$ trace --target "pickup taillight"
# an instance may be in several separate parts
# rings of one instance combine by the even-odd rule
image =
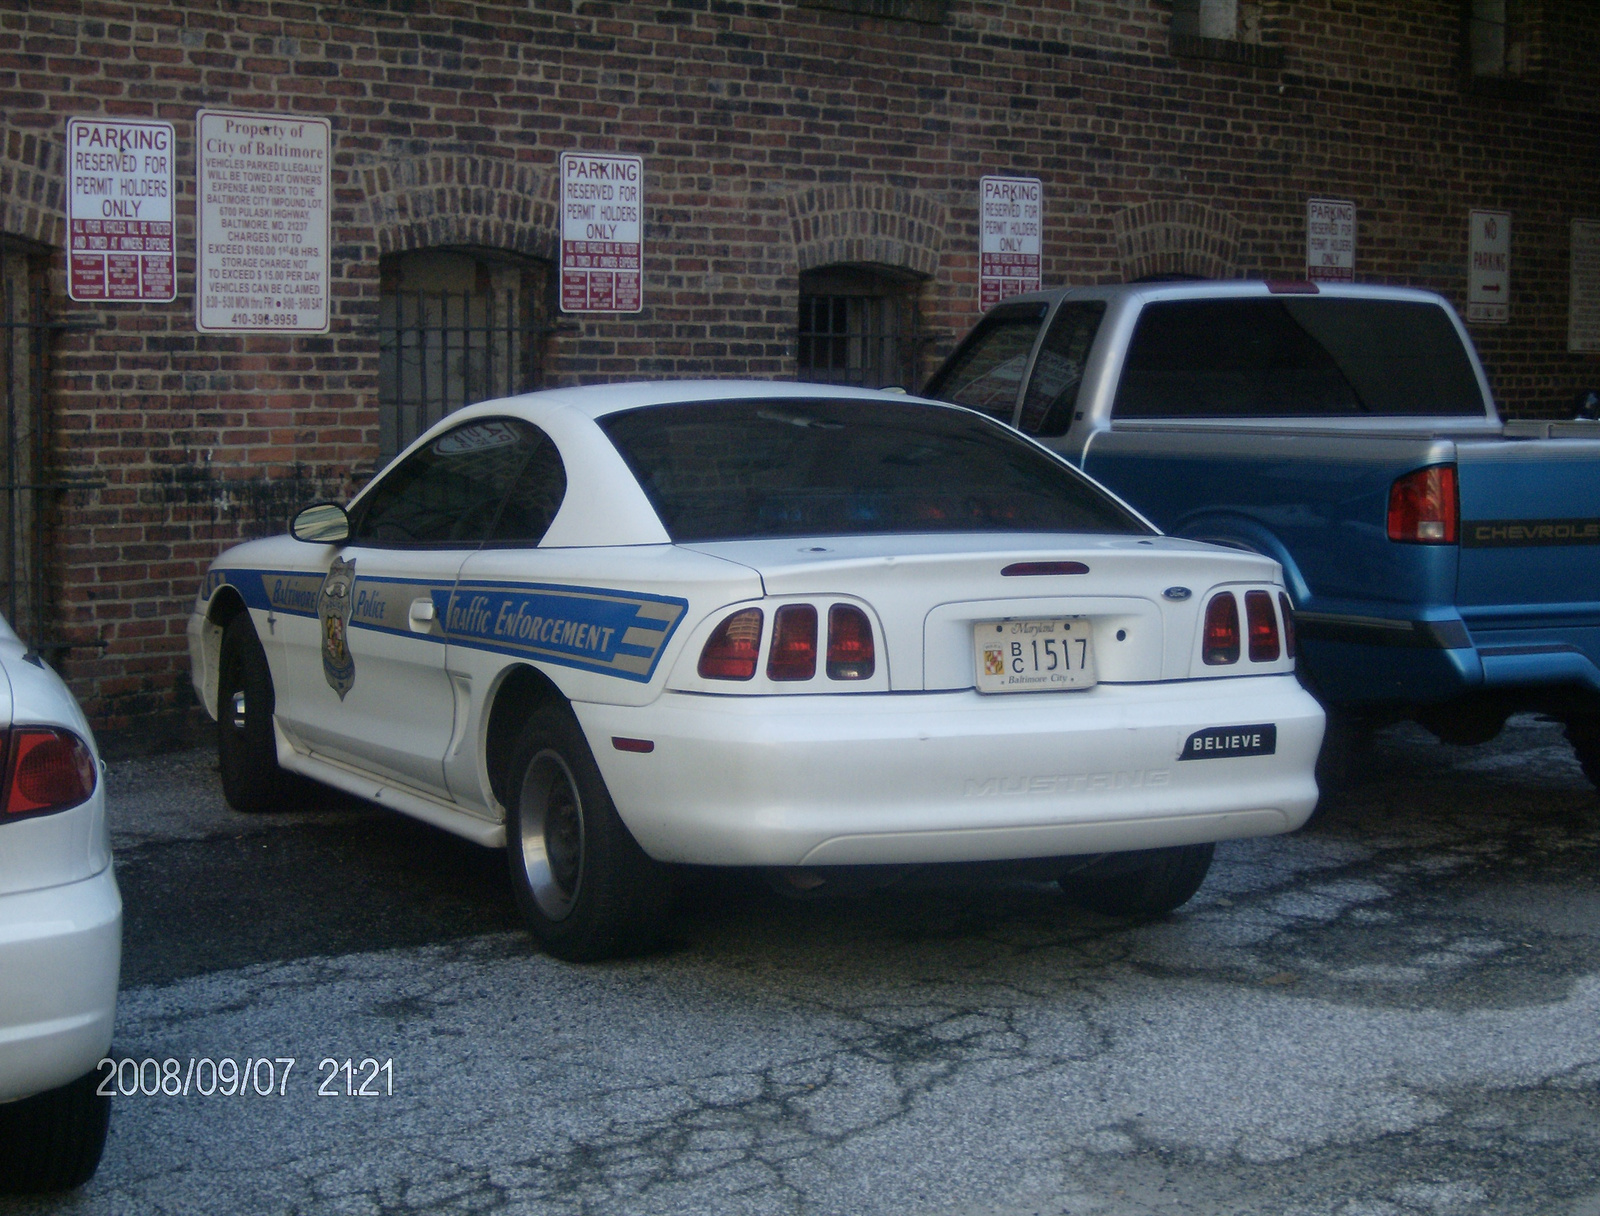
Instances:
[[[1398,478],[1391,486],[1388,510],[1387,532],[1389,540],[1402,543],[1453,544],[1457,539],[1459,511],[1455,465],[1439,465],[1415,470]]]
[[[3,733],[5,762],[3,799],[0,803],[0,822],[65,810],[83,803],[94,793],[97,781],[95,760],[86,743],[70,731],[47,727],[17,727]]]

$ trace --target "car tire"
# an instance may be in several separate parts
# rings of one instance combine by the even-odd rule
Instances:
[[[1600,788],[1600,714],[1584,714],[1571,717],[1565,723],[1565,734],[1584,773],[1596,788]]]
[[[508,775],[507,856],[516,900],[538,942],[547,953],[570,962],[587,962],[641,953],[659,943],[672,902],[671,872],[645,854],[619,817],[579,724],[565,706],[549,705],[537,709],[526,722],[512,752]]]
[[[1105,915],[1146,919],[1161,918],[1186,903],[1199,890],[1209,870],[1215,845],[1207,843],[1109,855],[1082,869],[1061,875],[1057,881],[1068,901],[1081,908]]]
[[[98,1069],[64,1086],[0,1106],[0,1194],[30,1194],[66,1190],[83,1185],[94,1174],[102,1155],[108,1129],[111,1099],[97,1092],[102,1075]]]
[[[229,805],[239,812],[257,813],[280,808],[284,784],[278,763],[276,739],[273,726],[274,692],[266,657],[247,611],[238,613],[224,628],[220,652],[217,703],[217,737],[219,764],[224,795]]]

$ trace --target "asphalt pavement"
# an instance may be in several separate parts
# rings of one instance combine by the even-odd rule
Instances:
[[[1170,1213],[1287,1216],[1518,1213],[1600,1216],[1600,805],[1554,726],[1521,717],[1493,745],[1450,749],[1409,726],[1384,731],[1307,829],[1287,837],[1225,844],[1197,899],[1163,922],[1141,926],[1068,909],[1054,887],[978,868],[926,871],[867,897],[793,902],[747,874],[700,874],[688,884],[669,948],[647,959],[578,967],[540,956],[519,928],[500,856],[335,794],[304,791],[281,814],[241,817],[223,805],[211,755],[203,751],[113,763],[108,784],[127,925],[111,1083],[122,1086],[98,1176],[74,1196],[0,1203],[0,1213],[671,1213],[938,1216],[1166,1216]]]

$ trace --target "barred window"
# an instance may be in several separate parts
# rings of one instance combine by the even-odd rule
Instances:
[[[1529,40],[1522,0],[1469,0],[1466,15],[1466,55],[1471,76],[1492,78],[1521,77],[1527,73],[1529,66]]]
[[[798,379],[804,382],[845,384],[867,387],[915,387],[918,378],[917,295],[922,281],[915,275],[885,268],[837,266],[802,273],[800,283]]]
[[[425,250],[384,258],[380,265],[380,458],[386,462],[437,420],[467,404],[532,390],[541,384],[541,343],[546,330],[546,273],[543,263],[486,250]]]

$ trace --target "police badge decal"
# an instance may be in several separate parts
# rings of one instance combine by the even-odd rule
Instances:
[[[355,574],[355,560],[335,559],[323,583],[318,600],[318,614],[322,631],[322,663],[327,682],[338,694],[342,701],[354,684],[355,666],[347,644],[347,631],[352,609],[352,590]]]

